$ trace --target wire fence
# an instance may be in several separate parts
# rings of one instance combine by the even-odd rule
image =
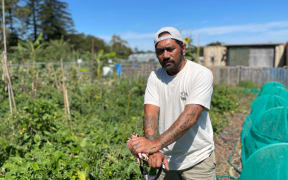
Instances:
[[[213,67],[209,67],[213,73],[214,77],[214,83],[217,84],[224,83],[222,84],[235,85],[242,81],[250,81],[255,84],[260,86],[269,81],[277,81],[282,83],[288,86],[288,68],[266,68],[268,67],[263,68],[257,67],[258,68],[253,67],[237,66],[215,66]],[[149,63],[121,63],[121,77],[125,78],[132,79],[139,77],[144,78],[148,78],[149,74],[154,70],[160,68],[160,64],[155,62],[151,62]],[[61,66],[60,62],[44,63],[46,62],[36,62],[38,63],[14,64],[10,64],[8,68],[27,67],[34,65],[35,69],[40,68],[44,69],[49,66],[59,67]],[[96,67],[92,69],[89,62],[76,63],[78,62],[63,62],[64,70],[69,72],[69,67],[76,67],[83,70],[82,73],[91,73],[91,70],[95,70]],[[106,66],[110,67],[115,73],[115,65],[111,64]]]

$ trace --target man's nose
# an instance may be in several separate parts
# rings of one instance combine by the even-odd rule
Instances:
[[[163,55],[164,59],[169,58],[170,58],[170,53],[166,50],[164,50]]]

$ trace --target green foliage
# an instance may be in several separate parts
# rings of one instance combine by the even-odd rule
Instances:
[[[245,88],[254,89],[259,89],[259,86],[256,85],[252,82],[248,80],[244,80],[246,81],[240,81],[237,86]]]
[[[192,60],[190,61],[195,61],[197,56],[197,47],[192,44],[192,38],[187,38],[189,37],[185,38],[186,44],[186,50],[185,59]]]
[[[52,87],[48,80],[42,81],[47,83],[45,88],[40,88],[34,97],[24,92],[17,91],[16,96],[18,112],[12,116],[6,111],[0,124],[0,177],[7,179],[124,179],[140,179],[139,169],[134,157],[130,153],[126,146],[126,142],[131,133],[134,132],[141,134],[141,128],[143,113],[143,97],[145,84],[143,80],[131,81],[127,80],[111,79],[109,83],[98,81],[92,84],[86,83],[77,88],[70,89],[68,93],[69,97],[72,119],[68,126],[66,125],[62,93]],[[5,97],[0,107],[8,105]],[[129,92],[130,100],[130,108],[127,108],[128,102],[128,96],[127,92]]]
[[[216,134],[220,132],[221,132],[221,130],[226,126],[228,122],[227,118],[224,113],[214,112],[216,111],[211,110],[210,113],[210,117],[214,133],[216,133]]]
[[[212,97],[211,104],[211,108],[210,112],[211,120],[214,131],[215,132],[217,133],[221,131],[228,121],[225,115],[225,113],[234,113],[236,109],[239,105],[239,100],[237,95],[234,90],[226,85],[221,84],[219,85],[214,86],[214,91]]]
[[[111,48],[106,44],[104,40],[101,39],[91,35],[86,35],[82,33],[71,33],[73,34],[68,34],[65,38],[65,39],[71,46],[73,50],[76,50],[82,53],[89,52],[91,51],[92,41],[94,42],[94,47],[96,53],[102,49],[103,49],[105,53],[110,52],[111,50]]]
[[[119,35],[114,34],[112,37],[111,41],[110,42],[112,51],[116,52],[116,57],[120,58],[121,59],[127,59],[130,54],[132,53],[132,49],[128,47],[128,42],[122,39],[121,38]]]
[[[0,177],[7,179],[121,179],[141,179],[139,168],[134,157],[130,153],[126,145],[127,138],[133,133],[142,134],[142,123],[144,114],[143,105],[143,97],[145,90],[145,80],[141,79],[130,80],[114,78],[98,79],[92,83],[88,73],[82,72],[74,67],[69,67],[65,81],[68,88],[69,105],[71,113],[71,120],[67,125],[65,116],[63,92],[60,85],[58,90],[54,77],[60,77],[59,68],[55,67],[55,72],[44,68],[37,70],[24,67],[11,70],[18,112],[10,116],[6,87],[4,82],[0,81],[1,102],[0,107]],[[216,133],[222,129],[227,121],[226,113],[236,111],[238,99],[237,91],[224,85],[215,86],[210,113],[213,126]],[[38,74],[38,80],[32,79],[31,74]],[[35,85],[34,90],[30,89],[32,80]]]
[[[214,41],[216,42],[212,42],[208,44],[206,45],[208,46],[222,46],[223,43],[219,41]]]
[[[231,88],[226,85],[220,84],[222,85],[217,85],[214,87],[214,91],[213,96],[211,103],[212,106],[214,111],[222,113],[227,112],[233,112],[238,106],[239,105],[237,96],[235,95],[231,89]]]
[[[102,68],[105,62],[103,61],[108,59],[111,58],[112,58],[116,56],[116,53],[114,52],[112,52],[104,54],[104,50],[100,50],[95,56],[95,57],[97,68],[96,72],[98,80],[100,77],[101,79],[102,73]]]
[[[132,52],[132,51],[127,42],[118,35],[113,35],[110,44],[106,43],[103,39],[94,36],[76,32],[74,29],[74,25],[71,13],[68,10],[68,4],[62,0],[5,0],[6,13],[5,11],[7,30],[7,39],[8,59],[16,63],[57,61],[60,59],[69,59],[69,61],[75,61],[80,58],[86,61],[92,58],[89,54],[89,52],[98,52],[102,50],[106,53],[116,53],[113,57],[114,60],[127,59]],[[0,39],[2,44],[4,39]]]
[[[62,60],[66,60],[68,59],[68,55],[71,51],[70,46],[67,42],[65,42],[62,37],[62,39],[58,40],[51,40],[48,45],[45,52],[46,58],[46,59],[50,60],[57,61],[59,62],[62,58]]]
[[[29,41],[25,41],[21,42],[21,40],[18,44],[16,53],[16,57],[20,59],[20,63],[24,63],[28,61],[37,62],[35,61],[40,61],[42,60],[42,56],[44,49],[45,43],[41,43],[42,35],[42,33],[40,33],[40,34],[35,42]]]
[[[69,33],[73,32],[73,25],[74,27],[73,21],[71,17],[71,14],[67,11],[68,5],[67,3],[59,0],[43,0],[43,1],[40,5],[39,15],[38,19],[40,20],[39,25],[40,23],[40,28],[43,33],[43,35],[44,39],[50,41],[48,40],[60,39],[65,36]]]

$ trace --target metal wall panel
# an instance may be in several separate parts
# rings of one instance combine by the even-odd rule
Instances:
[[[231,66],[241,65],[244,66],[248,66],[249,64],[248,59],[249,61],[249,48],[247,47],[232,47],[228,48],[228,65]]]
[[[250,48],[249,53],[249,66],[252,67],[273,67],[274,61],[274,48],[272,47],[262,47],[260,48]]]

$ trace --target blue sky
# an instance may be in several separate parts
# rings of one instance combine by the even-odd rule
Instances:
[[[91,0],[64,0],[68,5],[68,9],[71,14],[74,21],[76,32],[94,35],[103,39],[107,42],[109,42],[113,34],[120,35],[122,39],[126,40],[131,48],[137,48],[143,50],[153,50],[153,34],[160,28],[164,26],[173,26],[181,30],[183,37],[191,36],[195,45],[199,41],[202,46],[212,42],[218,41],[226,43],[253,43],[276,42],[284,42],[288,41],[288,0],[249,0],[228,0],[197,0],[199,1],[191,0],[174,1],[168,0],[164,1],[160,0],[146,0],[142,1],[132,0],[107,0],[103,1]]]

